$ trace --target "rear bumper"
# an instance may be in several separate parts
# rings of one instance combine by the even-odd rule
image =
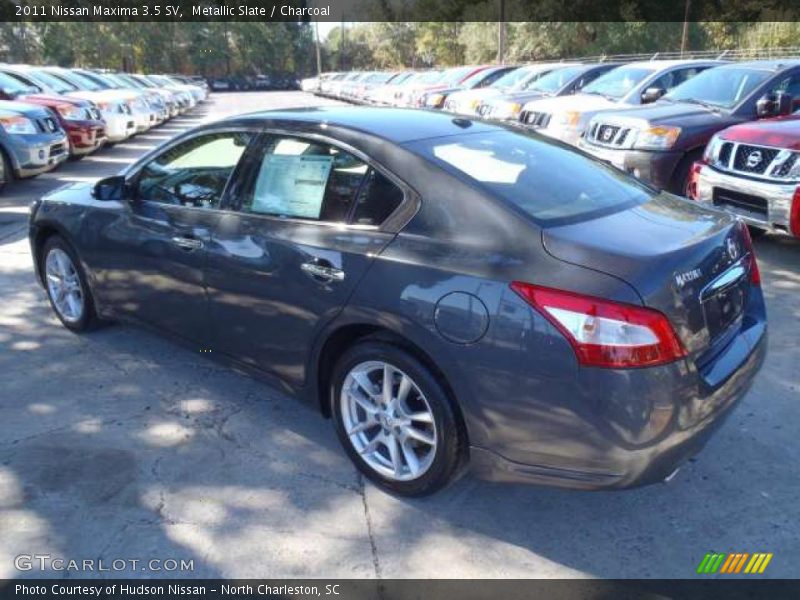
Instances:
[[[625,149],[621,150],[604,147],[589,143],[582,139],[577,144],[580,149],[603,161],[612,165],[625,172],[633,175],[638,178],[651,183],[660,189],[672,189],[673,183],[672,179],[679,162],[684,156],[679,152],[654,152]]]
[[[738,216],[748,224],[771,232],[791,235],[790,219],[794,195],[798,187],[798,184],[784,184],[773,182],[760,181],[721,172],[705,164],[701,167],[695,193],[696,200]],[[754,208],[750,209],[726,203],[714,203],[715,189],[721,191],[729,191],[754,197],[763,200],[763,210]]]
[[[685,389],[675,390],[675,396],[685,397],[683,401],[660,406],[661,416],[655,410],[650,420],[668,419],[667,424],[651,441],[642,444],[634,440],[618,440],[602,452],[581,453],[583,440],[562,439],[558,447],[573,454],[559,456],[536,453],[526,457],[518,452],[512,459],[496,449],[470,447],[470,463],[472,472],[479,478],[492,481],[537,484],[553,487],[592,490],[631,488],[663,481],[690,458],[700,452],[714,432],[719,428],[750,388],[765,359],[767,348],[766,327],[763,322],[739,338],[742,346],[747,348],[744,361],[738,364],[730,377],[708,394],[703,393],[703,384],[698,385],[687,395]],[[732,345],[727,360],[741,361],[742,348]],[[616,437],[613,422],[604,436]],[[612,402],[624,399],[607,397],[602,400]],[[685,368],[676,364],[668,367],[680,369]],[[631,397],[638,391],[630,388]],[[695,373],[698,380],[702,377]]]

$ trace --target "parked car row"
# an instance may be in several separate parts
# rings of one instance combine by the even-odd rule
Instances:
[[[569,144],[652,185],[735,213],[756,229],[790,234],[800,238],[800,160],[800,117],[789,116],[800,106],[800,59],[725,62],[718,60],[682,59],[616,63],[546,63],[518,66],[476,65],[424,71],[330,73],[303,87],[318,94],[356,103],[442,110],[466,117],[506,122]]]
[[[281,91],[302,89],[301,84],[294,73],[280,73],[261,74],[254,76],[230,76],[211,78],[208,84],[213,91]]]
[[[45,66],[0,64],[0,188],[12,179],[32,177],[55,168],[68,158],[79,159],[104,147],[118,143],[165,122],[204,101],[208,95],[208,88],[172,76],[135,74],[77,68],[73,69]]]

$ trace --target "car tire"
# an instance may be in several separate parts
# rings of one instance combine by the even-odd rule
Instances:
[[[5,151],[0,150],[0,191],[2,191],[6,186],[9,183],[14,180],[14,173]]]
[[[45,241],[40,257],[40,267],[46,293],[52,309],[64,326],[74,332],[86,332],[94,329],[101,323],[96,313],[94,300],[83,269],[74,249],[60,235],[53,235]],[[80,310],[76,311],[72,302],[66,300],[67,291],[60,297],[58,290],[64,290],[68,288],[72,291],[77,287],[80,300]]]
[[[369,339],[355,345],[344,353],[333,370],[330,388],[330,407],[337,436],[351,460],[366,477],[387,491],[404,496],[424,496],[438,491],[454,479],[464,457],[465,437],[461,432],[452,404],[441,384],[429,369],[410,353],[388,342],[376,339]],[[388,371],[391,378],[391,400],[386,406],[382,385]],[[362,385],[372,386],[368,395]]]
[[[676,195],[687,197],[690,170],[693,164],[702,158],[702,150],[696,150],[689,153],[681,159],[676,169],[670,182],[669,191]]]

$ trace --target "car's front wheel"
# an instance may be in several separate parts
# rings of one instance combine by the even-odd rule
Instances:
[[[6,156],[4,151],[0,149],[0,192],[4,189],[7,184],[13,180],[13,171],[11,167],[10,162]]]
[[[432,493],[445,486],[454,476],[459,466],[464,441],[449,399],[434,375],[412,355],[396,346],[382,341],[369,341],[358,344],[343,355],[334,370],[331,388],[331,410],[338,436],[351,459],[363,474],[389,491],[408,496],[419,496]]]
[[[47,293],[52,308],[63,325],[72,331],[81,332],[93,328],[98,322],[92,296],[76,253],[62,237],[55,235],[46,240],[42,253],[42,272]]]

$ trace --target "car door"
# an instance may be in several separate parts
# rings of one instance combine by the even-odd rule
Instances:
[[[130,200],[121,217],[105,230],[105,276],[101,279],[105,295],[113,305],[137,318],[189,339],[203,341],[208,338],[207,307],[203,276],[208,244],[220,217],[220,202],[229,179],[254,134],[236,130],[200,133],[170,146],[148,161],[128,178]]]
[[[273,374],[297,387],[303,385],[309,349],[319,330],[339,313],[374,259],[395,235],[383,225],[411,195],[411,191],[393,176],[372,166],[367,159],[328,140],[291,134],[266,133],[242,170],[242,179],[230,193],[228,209],[212,235],[206,270],[210,318],[216,329],[214,348]]]

